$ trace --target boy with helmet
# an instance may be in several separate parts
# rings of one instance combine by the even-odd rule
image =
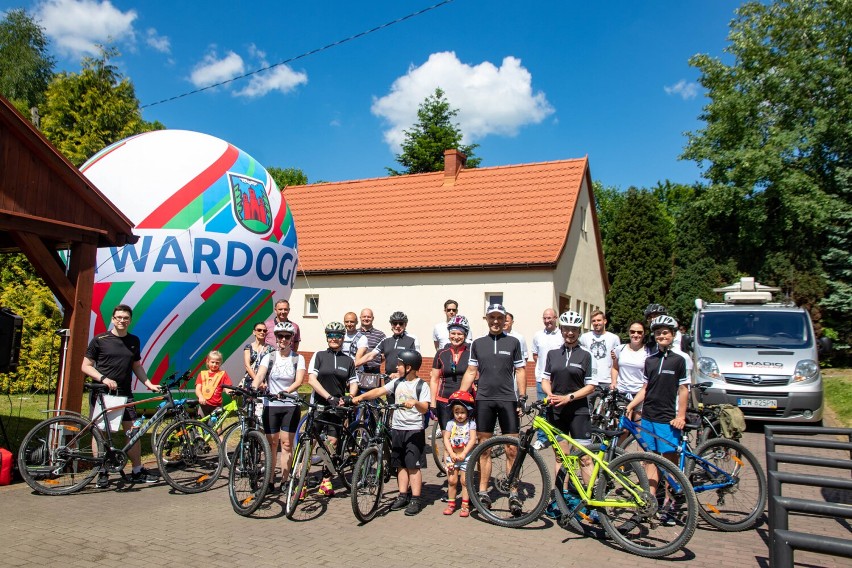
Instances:
[[[419,352],[420,348],[419,340],[406,332],[408,317],[403,311],[394,311],[389,318],[393,335],[384,339],[371,351],[365,353],[362,357],[355,361],[356,366],[365,365],[381,354],[385,359],[385,373],[392,378],[397,378],[397,355],[404,350],[413,350]]]
[[[418,514],[424,506],[421,500],[422,482],[422,468],[426,466],[425,449],[425,436],[423,416],[428,410],[431,397],[428,385],[416,375],[422,364],[422,356],[415,350],[407,349],[398,353],[396,360],[398,377],[385,385],[371,390],[352,399],[354,404],[388,395],[394,396],[396,403],[404,407],[394,411],[391,426],[391,467],[398,468],[399,495],[391,506],[391,510],[405,509],[405,515],[410,516]],[[410,485],[411,496],[407,493]]]
[[[357,395],[358,383],[354,363],[350,357],[341,350],[346,328],[339,322],[331,322],[324,328],[329,349],[315,352],[308,366],[308,381],[314,392],[314,399],[318,402],[334,407],[343,405],[345,394]],[[343,422],[339,415],[329,412],[325,412],[317,416],[325,425],[329,443],[333,446],[336,445]],[[329,473],[324,470],[323,479],[319,489],[320,494],[330,496],[334,494]]]
[[[460,517],[469,517],[469,502],[466,484],[466,472],[468,464],[468,457],[476,443],[476,424],[472,417],[474,409],[474,398],[468,391],[457,391],[448,396],[448,406],[453,415],[443,429],[443,442],[446,450],[445,459],[448,481],[448,507],[443,511],[443,515],[452,515],[456,508],[457,483],[461,482],[462,494],[462,501],[460,511]]]
[[[672,348],[678,324],[675,319],[667,315],[659,315],[651,323],[651,330],[658,347],[657,351],[646,358],[644,370],[644,384],[627,406],[625,415],[629,416],[633,409],[642,404],[642,414],[641,427],[643,440],[648,451],[657,452],[674,461],[682,430],[685,424],[689,387],[689,381],[685,356]],[[647,471],[652,490],[656,490],[658,475],[656,467],[652,466]],[[663,520],[671,523],[670,517]]]

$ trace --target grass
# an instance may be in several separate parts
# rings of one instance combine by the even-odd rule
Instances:
[[[852,369],[823,369],[824,388],[826,403],[836,416],[842,427],[852,427]]]

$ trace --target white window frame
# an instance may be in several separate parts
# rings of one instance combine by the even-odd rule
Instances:
[[[484,296],[484,300],[483,317],[488,314],[485,314],[488,306],[493,303],[501,304],[502,306],[505,297],[503,292],[485,292]],[[497,298],[495,297],[499,297],[499,301],[493,301],[492,298]]]
[[[314,318],[319,317],[319,294],[306,294],[304,298],[304,304],[303,317]]]

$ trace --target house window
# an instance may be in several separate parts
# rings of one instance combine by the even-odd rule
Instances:
[[[587,233],[587,222],[586,207],[582,206],[584,207],[580,207],[581,225],[581,230],[584,234]]]
[[[488,305],[493,304],[503,304],[503,292],[485,292],[485,304],[484,311],[487,310]]]
[[[559,314],[563,313],[570,310],[571,302],[571,295],[560,295],[559,302]]]
[[[304,313],[304,317],[318,317],[319,313],[319,296],[315,294],[313,295],[305,295]]]

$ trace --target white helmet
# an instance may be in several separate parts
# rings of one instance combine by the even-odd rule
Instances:
[[[287,321],[288,322],[276,322],[274,326],[273,333],[276,335],[284,333],[295,334],[295,328],[291,322]]]
[[[572,311],[568,311],[563,313],[559,316],[558,321],[560,327],[579,327],[583,323],[583,319],[581,315],[576,312]]]
[[[674,331],[678,328],[678,323],[673,317],[666,315],[661,315],[652,320],[650,327],[652,331],[662,327],[666,327]]]

